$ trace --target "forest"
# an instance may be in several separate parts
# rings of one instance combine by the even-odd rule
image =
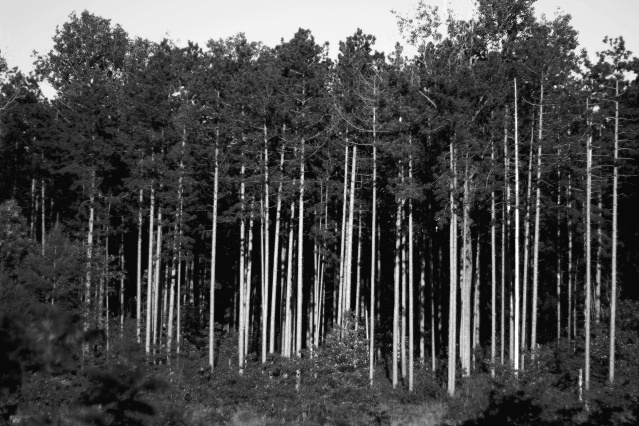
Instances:
[[[358,29],[338,45],[336,60],[303,28],[273,48],[239,34],[202,45],[130,37],[124,28],[88,11],[74,12],[55,31],[52,51],[34,56],[34,71],[26,74],[0,59],[0,424],[353,424],[566,425],[638,424],[639,408],[639,223],[633,215],[639,195],[639,60],[627,49],[622,36],[603,36],[605,51],[582,51],[569,14],[537,17],[533,0],[477,0],[474,16],[466,21],[419,1],[413,16],[393,11],[404,41],[388,53],[375,51],[375,37]],[[45,98],[40,88],[46,82],[56,94]]]

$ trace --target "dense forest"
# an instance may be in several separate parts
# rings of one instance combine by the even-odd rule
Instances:
[[[478,0],[473,18],[466,21],[419,2],[414,16],[394,12],[410,57],[399,43],[392,52],[376,52],[375,37],[358,30],[339,44],[336,60],[303,28],[274,48],[237,36],[208,42],[205,47],[129,37],[125,29],[89,12],[73,13],[54,33],[52,51],[36,57],[35,71],[27,75],[0,60],[0,414],[3,421],[66,424],[361,423],[438,424],[637,424],[639,417],[639,224],[633,214],[638,194],[639,61],[626,49],[623,38],[604,37],[606,50],[592,54],[581,50],[568,14],[537,18],[533,0]],[[46,82],[57,94],[48,100],[38,88]]]

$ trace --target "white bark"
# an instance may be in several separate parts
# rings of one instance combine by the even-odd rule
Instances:
[[[155,201],[155,195],[152,183],[150,191],[149,229],[148,267],[147,268],[147,298],[146,321],[146,330],[145,343],[146,355],[150,354],[150,350],[152,329],[152,318],[153,309],[152,309],[154,297],[153,296],[153,268],[154,260],[154,223],[155,215],[154,211]]]
[[[139,202],[138,221],[137,251],[136,280],[136,334],[137,342],[140,343],[141,339],[142,291],[142,237],[143,215],[142,207],[143,203],[143,189],[140,188]]]

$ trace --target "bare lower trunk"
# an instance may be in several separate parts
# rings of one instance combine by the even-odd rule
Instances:
[[[297,279],[297,312],[296,347],[296,355],[301,358],[301,350],[303,346],[302,335],[302,314],[303,292],[303,239],[304,227],[303,223],[304,215],[305,163],[304,142],[302,138],[301,145],[300,168],[300,184],[298,216],[298,224]]]
[[[91,176],[91,188],[89,196],[89,219],[87,235],[86,259],[85,293],[85,323],[84,325],[86,331],[89,326],[90,304],[91,291],[92,271],[93,243],[95,208],[95,171],[92,171]]]
[[[154,211],[155,201],[155,195],[153,186],[151,186],[150,195],[149,226],[149,241],[148,256],[147,279],[147,297],[146,320],[146,334],[145,343],[146,355],[150,354],[152,327],[152,318],[153,309],[152,309],[154,297],[153,296],[153,288],[154,240],[154,223],[155,215]]]
[[[162,256],[161,252],[162,248],[162,214],[161,207],[158,205],[157,222],[157,234],[156,241],[155,266],[154,293],[154,299],[153,306],[154,304],[153,331],[154,329],[152,344],[156,346],[158,338],[161,332],[161,331],[158,325],[160,317],[159,305],[160,299],[160,274],[162,262]]]
[[[597,223],[597,240],[596,263],[595,288],[595,298],[594,302],[595,314],[595,322],[599,325],[601,314],[601,291],[602,269],[602,257],[603,253],[602,244],[602,219],[600,218]],[[603,205],[602,200],[602,191],[600,188],[598,195],[598,210],[602,216]]]
[[[142,237],[143,215],[143,211],[142,207],[143,203],[143,189],[140,189],[139,201],[138,222],[137,251],[136,280],[136,334],[137,342],[141,343],[142,299]]]
[[[238,360],[239,374],[242,375],[244,371],[245,337],[246,330],[245,315],[245,302],[246,296],[245,291],[246,287],[245,282],[245,234],[246,230],[245,208],[245,188],[244,175],[245,167],[242,163],[241,170],[240,196],[241,204],[240,233],[239,274],[239,304],[238,327],[239,331],[238,336]]]
[[[611,271],[610,319],[609,363],[609,374],[608,379],[611,386],[614,382],[615,374],[615,347],[616,325],[617,287],[617,261],[618,205],[618,161],[619,139],[619,102],[615,100],[615,126],[613,162],[613,184],[612,207],[612,234]],[[619,97],[619,82],[617,79],[615,89],[616,99]]]
[[[497,304],[496,295],[496,225],[495,193],[494,189],[491,193],[491,376],[495,376],[496,346],[496,302]],[[491,163],[495,163],[495,156],[494,143],[491,148]]]
[[[278,188],[277,197],[276,213],[273,260],[272,290],[271,303],[270,332],[270,340],[269,353],[274,353],[275,349],[275,322],[278,275],[278,261],[279,263],[278,253],[280,242],[280,231],[282,195],[282,182],[283,176],[281,176]],[[283,170],[284,158],[284,150],[282,150],[280,160],[280,174]]]
[[[349,151],[347,143],[345,149],[344,175],[343,194],[343,205],[342,212],[341,233],[340,256],[339,286],[338,292],[337,321],[338,326],[342,324],[344,291],[345,287],[345,271],[347,251],[345,246],[346,238],[347,199],[348,179],[348,165]]]
[[[591,304],[591,204],[592,182],[592,133],[589,133],[587,141],[587,148],[586,157],[587,161],[586,170],[586,191],[585,208],[586,206],[585,231],[586,246],[585,257],[586,264],[585,289],[585,304],[584,308],[585,324],[585,343],[584,352],[585,356],[584,373],[584,388],[587,393],[590,385],[590,326]]]
[[[457,338],[456,334],[457,316],[457,273],[458,269],[457,260],[457,214],[454,199],[454,192],[456,189],[456,170],[453,145],[451,143],[450,148],[452,177],[450,188],[450,204],[451,214],[449,240],[449,267],[450,271],[449,275],[450,279],[449,288],[450,293],[449,298],[449,316],[448,323],[449,327],[448,340],[448,394],[453,397],[455,393],[456,359],[456,342]]]
[[[215,354],[215,294],[216,272],[217,244],[217,228],[218,206],[218,194],[219,172],[218,159],[219,149],[216,141],[215,152],[213,200],[212,223],[211,250],[211,275],[209,301],[209,365],[212,370],[214,368]]]
[[[372,214],[371,237],[371,269],[370,292],[370,304],[369,308],[370,320],[369,358],[369,383],[371,387],[373,386],[374,372],[374,354],[375,332],[375,308],[376,304],[375,295],[376,288],[375,284],[376,280],[376,244],[377,210],[377,187],[376,183],[377,173],[377,153],[375,143],[375,132],[374,130],[373,153],[373,179],[372,184],[373,188],[372,201]]]
[[[42,200],[41,207],[42,205],[41,212],[41,253],[43,257],[45,255],[46,237],[46,227],[45,223],[46,213],[45,183],[44,179],[41,179],[41,202]]]
[[[520,321],[520,225],[519,202],[519,163],[518,122],[518,106],[517,81],[515,78],[514,83],[514,100],[515,104],[514,115],[514,162],[515,192],[514,196],[515,230],[514,243],[515,247],[514,296],[514,340],[513,344],[514,350],[513,358],[515,371],[519,370],[519,351],[520,337],[519,333]]]
[[[268,163],[268,137],[266,123],[263,127],[264,135],[264,208],[263,223],[264,235],[262,245],[264,254],[263,257],[263,275],[262,279],[263,283],[262,292],[262,325],[261,323],[262,337],[261,360],[264,364],[266,360],[268,337],[269,294],[269,259],[270,247],[269,224],[269,186]]]
[[[293,275],[293,251],[294,229],[295,207],[295,203],[291,202],[291,215],[289,223],[289,230],[287,256],[287,278],[286,285],[285,308],[285,347],[283,351],[283,356],[287,357],[291,357],[292,339],[292,307],[291,307]]]
[[[401,204],[398,199],[397,204],[395,238],[395,254],[394,277],[393,317],[393,332],[392,355],[392,384],[393,388],[396,388],[398,384],[398,359],[399,353],[398,351],[399,341],[400,289],[400,276],[401,270],[400,261],[401,239]]]

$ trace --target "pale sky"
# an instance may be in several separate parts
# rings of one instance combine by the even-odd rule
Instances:
[[[17,66],[24,71],[32,70],[32,50],[45,53],[51,49],[56,26],[64,24],[72,10],[79,14],[86,9],[94,14],[110,19],[112,24],[120,24],[129,34],[159,41],[166,36],[182,44],[189,40],[197,42],[204,48],[207,40],[228,37],[243,31],[249,40],[261,41],[270,46],[278,44],[281,38],[289,40],[299,27],[311,29],[317,43],[329,41],[331,56],[336,56],[339,41],[354,33],[358,27],[377,37],[376,49],[390,53],[396,41],[402,41],[391,8],[405,14],[414,9],[417,0],[265,0],[261,1],[229,0],[0,0],[0,48],[10,67]],[[558,7],[573,16],[573,25],[578,32],[581,45],[593,52],[604,47],[601,41],[605,35],[616,36],[623,35],[629,49],[639,56],[639,0],[538,0],[535,7],[538,14],[544,13],[551,18]],[[463,19],[469,16],[471,0],[425,0],[441,8],[445,3]]]

